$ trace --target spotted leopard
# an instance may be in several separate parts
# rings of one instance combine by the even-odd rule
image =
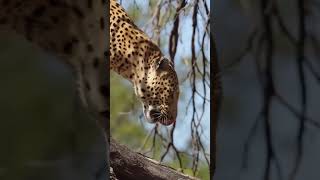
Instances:
[[[115,0],[111,0],[110,9],[110,68],[132,82],[134,86],[135,93],[140,99],[143,104],[144,114],[147,120],[152,123],[159,122],[165,125],[169,125],[175,122],[177,114],[177,105],[179,93],[178,79],[175,71],[173,62],[164,56],[158,46],[153,43],[153,41],[148,38],[146,34],[137,27],[129,17],[123,8]]]

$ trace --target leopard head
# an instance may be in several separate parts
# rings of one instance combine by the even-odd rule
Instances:
[[[166,58],[162,56],[152,61],[152,64],[149,69],[146,69],[142,81],[135,86],[135,93],[140,99],[143,105],[143,109],[144,115],[147,121],[151,123],[159,122],[164,125],[170,125],[176,121],[177,113],[177,108],[179,93],[179,85],[177,75],[174,66],[173,62]]]

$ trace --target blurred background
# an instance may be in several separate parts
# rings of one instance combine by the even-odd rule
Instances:
[[[215,0],[213,4],[214,28],[223,84],[223,105],[220,120],[218,124],[218,136],[216,180],[315,180],[320,179],[319,164],[320,136],[319,132],[320,116],[320,93],[319,28],[319,1],[287,0],[225,0],[221,1]]]
[[[79,104],[73,78],[70,69],[53,56],[45,53],[24,40],[22,37],[3,31],[0,34],[0,108],[0,180],[68,180],[73,179],[86,180],[105,179],[105,174],[99,167],[103,168],[105,165],[105,150],[104,139],[94,120],[85,112]]]

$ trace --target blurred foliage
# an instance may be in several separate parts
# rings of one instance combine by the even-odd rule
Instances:
[[[141,127],[137,120],[138,119],[137,115],[138,111],[138,105],[140,105],[133,92],[130,84],[125,84],[124,79],[118,75],[112,72],[111,74],[110,85],[111,88],[110,91],[111,96],[110,101],[111,108],[110,109],[110,113],[111,120],[110,124],[111,130],[111,134],[113,138],[120,140],[121,143],[125,144],[129,144],[133,147],[139,147],[142,143],[143,138],[146,136],[146,133]]]

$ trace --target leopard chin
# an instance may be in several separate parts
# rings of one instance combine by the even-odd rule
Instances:
[[[176,120],[169,119],[165,119],[161,121],[158,121],[163,125],[168,126],[174,123],[175,121]]]

